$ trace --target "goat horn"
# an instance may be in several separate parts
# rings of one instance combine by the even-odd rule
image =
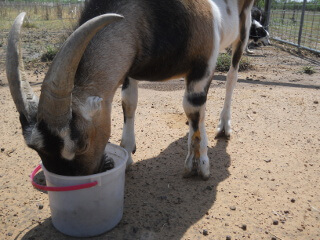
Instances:
[[[86,48],[90,41],[97,32],[107,25],[124,17],[116,14],[105,14],[94,18],[86,22],[73,32],[65,42],[54,59],[47,73],[42,86],[38,114],[38,120],[43,119],[50,126],[59,129],[61,129],[65,127],[71,119],[71,104],[72,92],[74,85],[74,80],[77,68],[79,63]]]
[[[9,35],[7,50],[6,60],[6,70],[10,91],[18,112],[21,114],[23,114],[29,123],[35,119],[37,111],[38,101],[38,97],[34,93],[27,80],[25,75],[20,43],[20,35],[21,27],[23,23],[26,13],[22,12],[17,16],[11,29]]]

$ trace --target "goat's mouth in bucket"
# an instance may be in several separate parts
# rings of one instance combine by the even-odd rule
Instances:
[[[106,154],[105,153],[102,157],[100,165],[98,170],[97,173],[101,173],[112,169],[115,167],[115,163],[113,159]]]

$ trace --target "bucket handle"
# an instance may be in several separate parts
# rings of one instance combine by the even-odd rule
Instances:
[[[92,182],[78,185],[61,187],[51,187],[40,185],[34,182],[34,177],[38,171],[42,168],[41,165],[38,165],[33,171],[30,177],[31,178],[31,182],[34,187],[40,190],[49,191],[71,191],[83,189],[90,188],[95,186],[99,183],[96,181]]]

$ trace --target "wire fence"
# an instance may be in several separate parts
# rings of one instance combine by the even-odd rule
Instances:
[[[70,2],[32,2],[28,1],[20,2],[22,1],[17,2],[13,1],[7,2],[0,2],[0,17],[1,21],[10,21],[14,20],[19,13],[24,11],[28,13],[28,19],[35,21],[40,20],[46,21],[51,20],[76,19],[79,15],[84,5],[83,2],[76,3]]]
[[[41,54],[50,50],[51,49],[59,48],[61,44],[61,39],[63,39],[71,33],[74,28],[81,13],[84,6],[84,2],[72,1],[27,1],[0,1],[0,70],[5,61],[5,53],[7,45],[7,36],[14,20],[22,11],[27,13],[23,27],[22,34],[25,34],[23,44],[25,44],[23,52],[23,57],[29,61],[39,58]]]
[[[309,50],[320,54],[320,1],[310,1],[304,0],[303,2],[283,1],[276,1],[266,0],[266,15],[268,29],[270,33],[271,38],[300,48]]]
[[[313,52],[320,53],[320,1],[311,0],[295,1],[287,0],[265,0],[266,20],[265,24],[268,26],[271,38],[282,42],[313,51]],[[27,12],[27,21],[44,21],[67,20],[73,20],[78,18],[84,5],[84,2],[67,1],[43,2],[39,1],[35,2],[31,1],[0,1],[0,29],[6,29],[10,27],[12,22],[19,13],[23,11]]]

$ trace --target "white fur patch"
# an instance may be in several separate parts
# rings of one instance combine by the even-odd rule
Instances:
[[[103,99],[97,96],[92,96],[88,97],[84,105],[81,106],[80,109],[82,115],[86,120],[90,121],[95,114],[101,110],[101,104],[103,100]]]
[[[208,1],[212,7],[212,11],[214,24],[214,27],[219,26],[220,32],[219,31],[220,37],[220,46],[219,50],[222,51],[226,48],[230,46],[237,38],[238,37],[240,32],[239,29],[239,14],[238,5],[237,1],[228,1],[228,7],[225,1],[219,0],[208,0]],[[227,10],[227,6],[230,11],[230,14],[228,14]]]
[[[59,134],[60,136],[64,141],[64,145],[63,148],[61,152],[62,157],[65,159],[70,160],[70,161],[74,159],[75,155],[75,145],[74,141],[71,140],[70,135],[70,128],[62,130]]]
[[[262,27],[263,27],[258,21],[254,20],[252,22],[253,26],[254,24],[257,28]]]
[[[43,136],[39,131],[36,126],[32,126],[27,129],[25,135],[24,134],[25,140],[28,146],[32,146],[37,149],[40,149],[44,147]]]
[[[127,166],[131,164],[133,161],[131,155],[131,154],[135,149],[136,146],[135,137],[134,125],[135,113],[137,107],[138,95],[138,81],[135,80],[130,78],[130,82],[128,88],[124,89],[121,93],[122,99],[123,104],[125,104],[125,108],[123,109],[125,112],[126,120],[124,124],[123,129],[121,141],[120,145],[126,149],[129,154],[129,158],[127,162]]]

